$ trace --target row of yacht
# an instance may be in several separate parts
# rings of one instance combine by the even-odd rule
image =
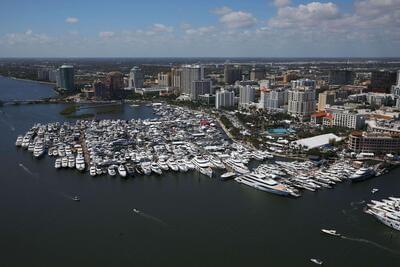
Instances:
[[[365,210],[366,213],[371,215],[375,217],[378,221],[391,228],[400,231],[400,198],[394,197],[389,197],[388,199],[384,199],[380,201],[372,200],[371,203],[367,204],[367,208]]]
[[[182,172],[195,170],[209,177],[215,176],[215,171],[229,173],[223,177],[231,177],[245,174],[250,172],[248,165],[251,160],[263,160],[272,158],[271,153],[254,149],[239,143],[232,142],[219,127],[214,118],[205,113],[167,105],[153,107],[155,118],[150,119],[112,120],[78,120],[74,122],[36,124],[24,135],[18,136],[15,145],[31,151],[35,157],[42,157],[47,150],[47,155],[54,158],[54,167],[58,169],[76,169],[80,171],[88,171],[91,176],[105,175],[127,177],[137,174],[149,175],[154,174],[161,175],[165,171]]]

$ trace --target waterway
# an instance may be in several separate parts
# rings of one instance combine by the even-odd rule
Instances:
[[[324,266],[400,266],[400,234],[375,221],[371,216],[363,213],[364,201],[400,195],[400,169],[386,175],[357,184],[343,183],[330,190],[321,190],[317,192],[304,192],[302,197],[297,199],[284,198],[250,188],[231,181],[224,182],[206,177],[193,172],[184,174],[169,173],[161,177],[137,177],[127,180],[105,176],[92,178],[88,175],[69,170],[56,170],[53,166],[54,162],[46,156],[40,160],[33,159],[31,154],[14,146],[16,136],[27,131],[34,123],[67,120],[58,113],[64,108],[64,104],[40,104],[0,107],[0,196],[1,266],[66,266],[237,266],[313,266],[309,258],[317,258],[324,261]],[[52,94],[52,89],[45,85],[0,78],[0,99],[44,97]],[[154,116],[150,107],[145,106],[135,107],[124,105],[111,114],[100,114],[95,118],[145,118]],[[335,229],[349,239],[337,238],[321,234],[320,228]],[[81,201],[77,202],[70,200],[73,195],[80,195]],[[370,192],[372,188],[380,188],[379,192],[374,195]],[[140,210],[139,214],[132,212],[134,208]]]

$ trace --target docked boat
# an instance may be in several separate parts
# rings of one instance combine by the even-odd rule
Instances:
[[[146,175],[150,175],[152,171],[151,164],[150,162],[143,162],[141,163],[141,167],[142,169],[144,174]]]
[[[124,164],[123,166],[122,164],[118,166],[118,172],[121,177],[126,177],[127,175],[126,168],[125,170]]]
[[[234,172],[227,172],[223,174],[222,173],[221,178],[222,180],[226,180],[233,179],[236,175],[236,173]]]
[[[171,159],[170,158],[167,162],[169,168],[174,171],[179,171],[179,168],[175,161]]]
[[[265,179],[264,177],[259,175],[255,173],[251,173],[235,178],[235,182],[236,181],[245,185],[258,189],[262,191],[273,193],[278,195],[287,196],[297,196],[296,192],[292,189],[285,185],[268,178]]]
[[[188,168],[183,160],[177,160],[176,162],[178,166],[179,170],[179,171],[183,172],[187,172],[188,170]]]
[[[23,142],[23,136],[21,135],[19,135],[16,140],[15,144],[17,147],[21,147]]]
[[[56,169],[60,169],[61,167],[61,159],[59,158],[58,157],[55,161],[55,167]]]
[[[63,168],[69,167],[68,166],[68,159],[65,155],[63,158],[62,156],[61,163]]]
[[[114,165],[110,165],[107,169],[108,175],[113,176],[117,175],[116,174],[115,167]]]
[[[167,163],[163,160],[159,160],[157,163],[161,170],[162,169],[163,171],[167,171],[169,168]]]
[[[84,156],[78,155],[75,160],[75,165],[76,169],[80,171],[84,171],[85,169],[85,161],[83,157]]]
[[[89,173],[92,177],[96,176],[96,167],[92,165],[92,167],[91,165],[89,169]]]
[[[159,175],[163,174],[162,173],[162,171],[158,164],[154,162],[153,161],[150,165],[151,171]]]
[[[363,167],[358,170],[352,175],[348,178],[353,182],[356,182],[363,181],[375,176],[375,171],[373,168],[369,167]]]
[[[68,167],[70,168],[74,168],[75,166],[75,157],[72,155],[71,154],[68,158]]]
[[[196,166],[194,167],[201,173],[207,176],[212,177],[213,173],[212,169],[210,167],[209,161],[206,159],[202,157],[195,157],[192,159],[192,163]]]

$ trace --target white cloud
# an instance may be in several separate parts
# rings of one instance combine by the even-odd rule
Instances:
[[[66,23],[71,24],[75,24],[79,22],[79,19],[75,17],[67,17],[65,20]]]
[[[331,2],[325,3],[316,2],[312,2],[308,4],[301,4],[296,7],[289,6],[280,8],[279,7],[277,16],[269,20],[269,25],[280,28],[292,27],[303,26],[320,26],[323,21],[335,19],[340,16],[339,11],[337,5]]]
[[[279,8],[283,7],[288,6],[291,4],[291,0],[273,0],[273,4],[277,7]]]
[[[99,37],[105,39],[107,39],[113,37],[115,33],[110,31],[101,31],[103,32],[99,32]]]
[[[212,33],[215,29],[215,27],[213,26],[203,26],[205,27],[194,28],[190,28],[185,30],[185,33],[189,35],[203,35]]]
[[[154,23],[156,24],[153,24],[150,30],[151,32],[158,33],[169,33],[174,31],[174,28],[171,26],[167,26],[163,24],[159,23]]]
[[[211,13],[218,15],[224,15],[232,12],[233,10],[230,8],[226,6],[222,6],[224,7],[215,8],[211,10]]]
[[[247,28],[255,25],[257,20],[256,19],[252,14],[247,12],[241,11],[232,11],[230,12],[225,14],[221,16],[219,20],[221,24],[225,26],[226,27],[233,29],[238,28]]]
[[[45,34],[41,33],[34,33],[32,30],[28,29],[27,31],[20,33],[22,32],[10,33],[6,34],[3,38],[0,39],[1,44],[14,45],[24,45],[26,44],[31,45],[44,44],[48,44],[55,40],[56,39],[52,38]]]

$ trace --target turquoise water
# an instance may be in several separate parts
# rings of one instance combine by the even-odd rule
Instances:
[[[293,131],[292,129],[284,128],[272,128],[274,129],[269,129],[268,132],[270,134],[283,135],[292,133]]]

